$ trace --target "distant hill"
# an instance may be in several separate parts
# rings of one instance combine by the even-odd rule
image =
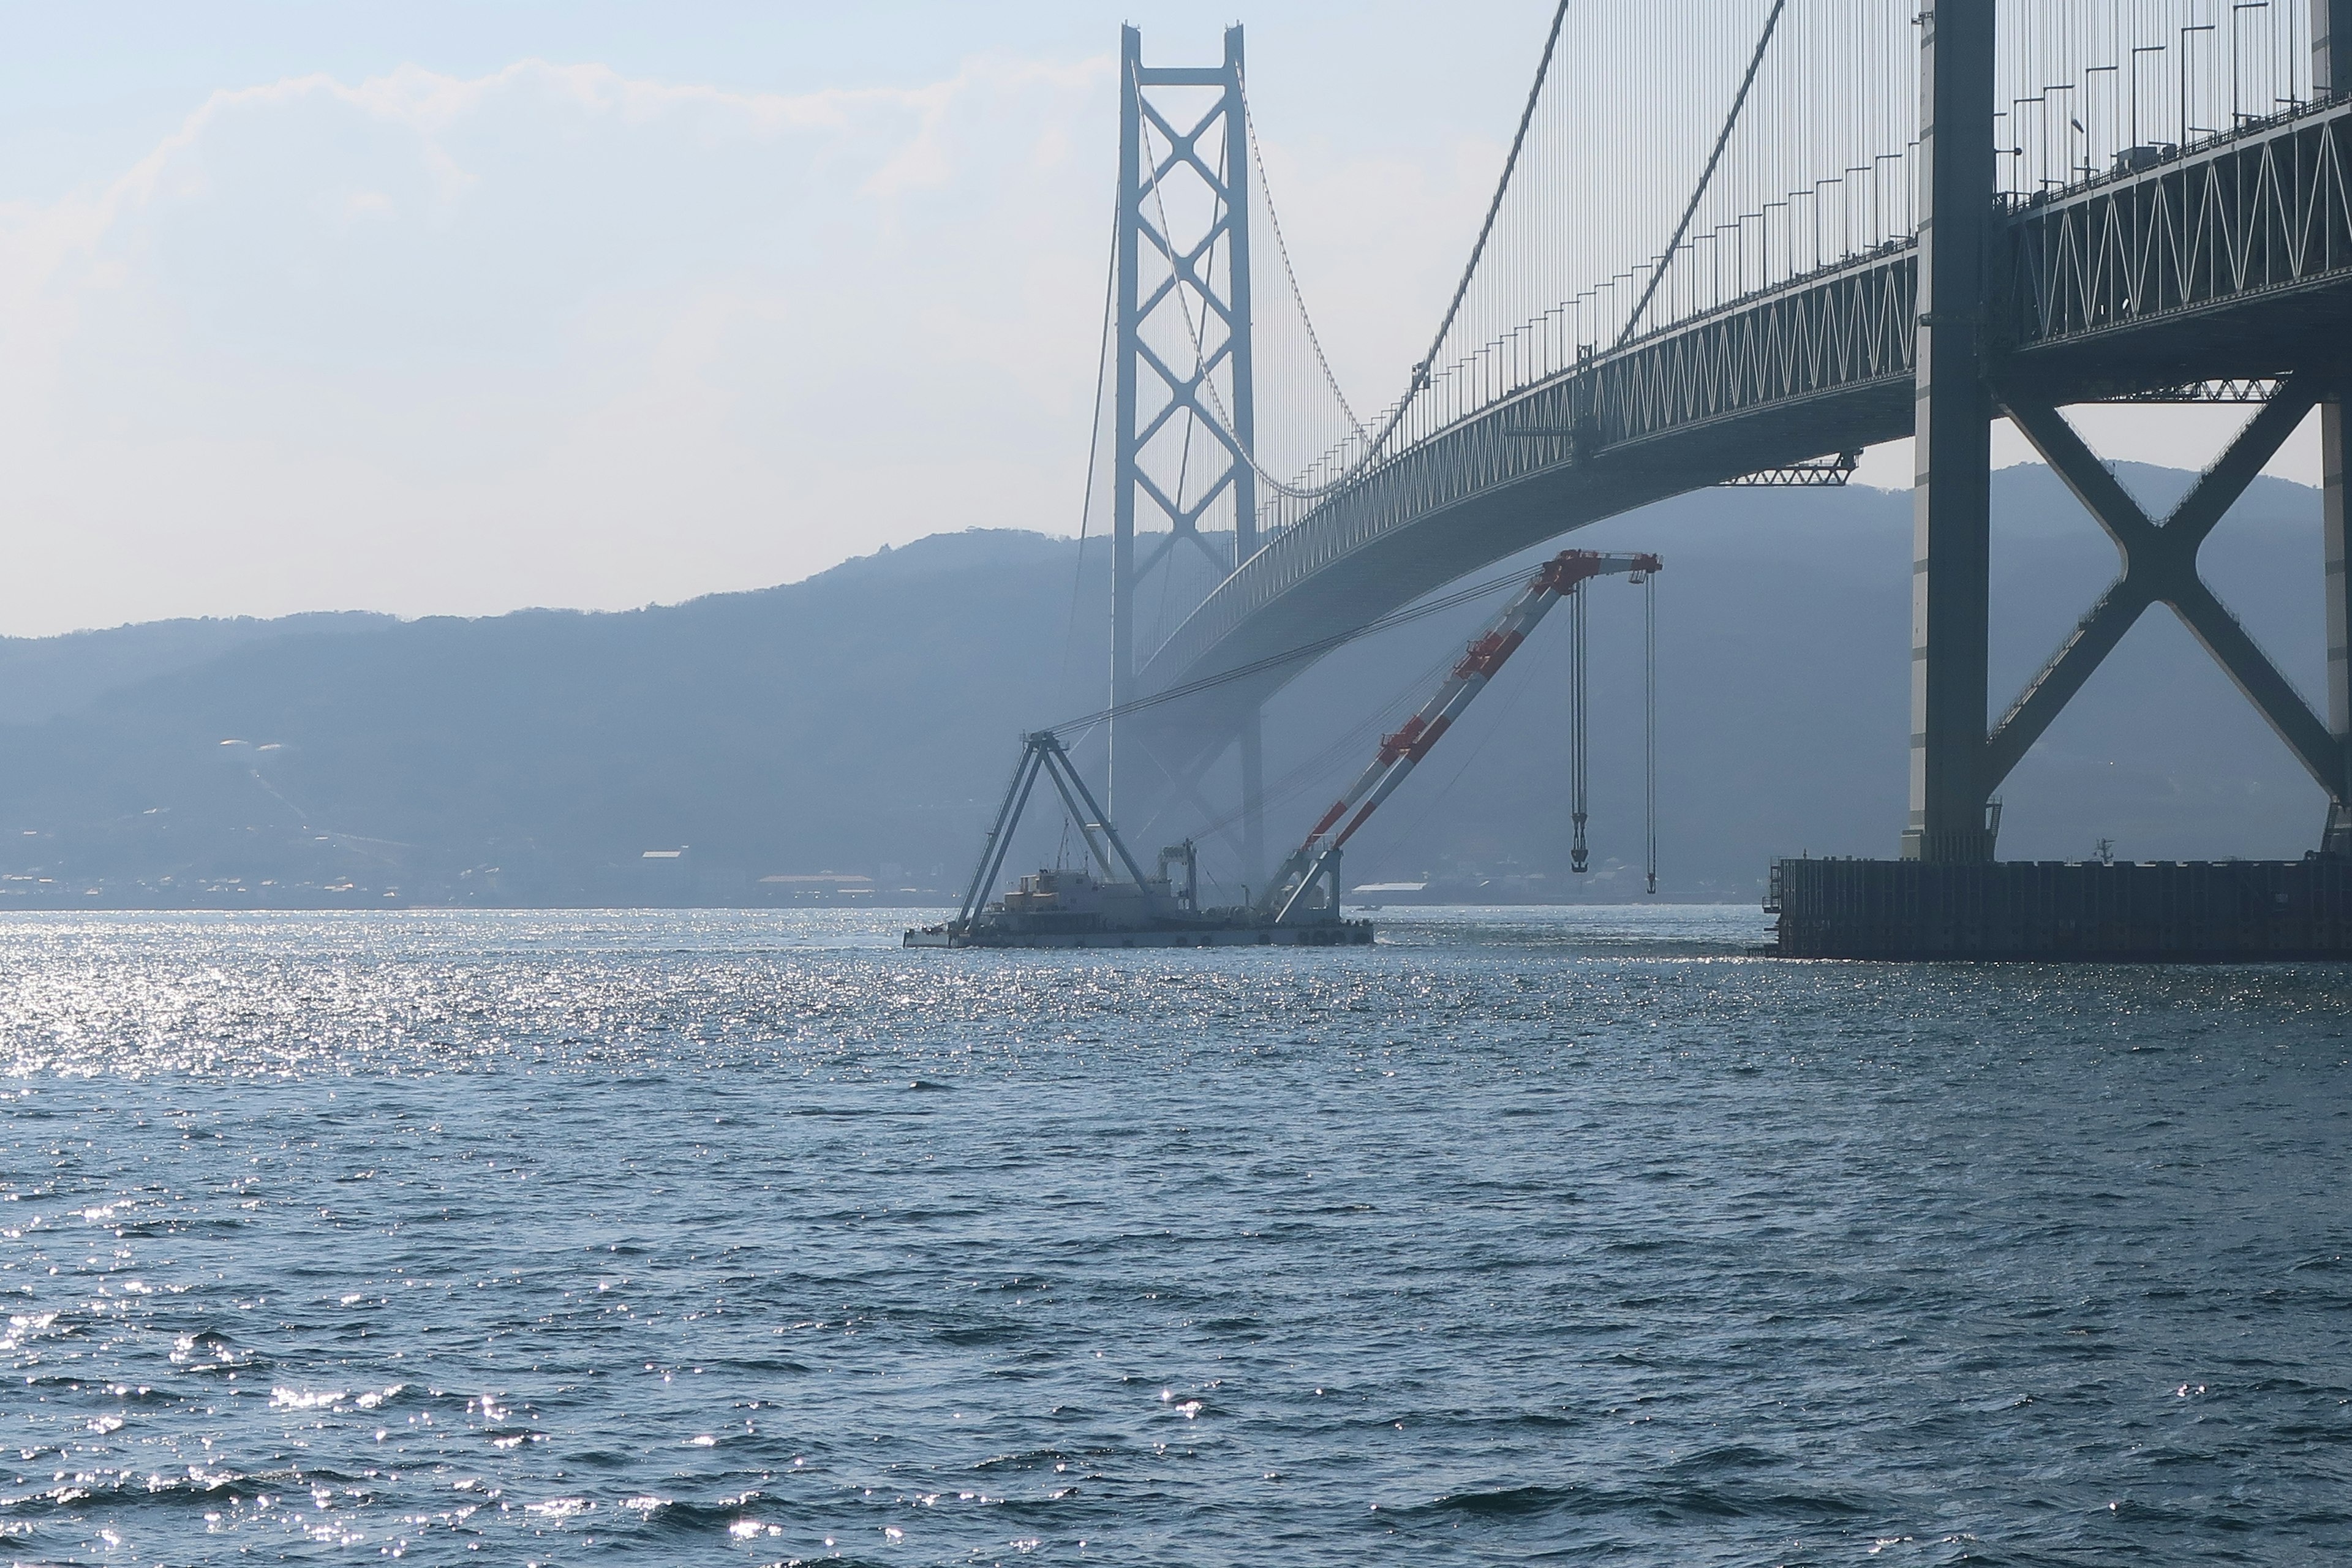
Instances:
[[[184,619],[127,626],[42,638],[0,637],[0,723],[29,723],[83,709],[102,696],[154,676],[189,668],[233,648],[294,637],[374,629],[399,625],[397,616],[360,612],[320,612],[267,620],[249,617]]]
[[[0,907],[770,902],[829,897],[930,898],[965,876],[1024,729],[1080,714],[1100,704],[1104,552],[1033,534],[973,531],[854,561],[796,584],[619,614],[529,611],[475,621],[327,614],[273,621],[182,621],[0,645]],[[1580,532],[1575,543],[1660,551],[1661,836],[1666,893],[1750,899],[1773,854],[1891,854],[1903,822],[1911,540],[1908,495],[1857,489],[1702,492]],[[2005,787],[2004,856],[2080,858],[2105,837],[2126,858],[2295,855],[2316,840],[2324,799],[2168,615],[2159,610],[2134,634]],[[1567,876],[1560,627],[1549,625],[1350,851],[1350,881],[1432,879],[1473,896],[1622,897],[1639,857],[1639,594],[1614,582],[1595,589],[1594,877]],[[1269,837],[1277,853],[1361,761],[1372,737],[1492,606],[1432,615],[1325,658],[1268,710]],[[2114,573],[2114,552],[2046,471],[2021,468],[1998,477],[1994,707],[2001,707]],[[2322,643],[2316,496],[2263,479],[2207,546],[2208,576],[2305,691],[2317,695]],[[1200,827],[1198,810],[1129,795],[1139,851]],[[2158,503],[2184,489],[2188,475],[2126,468],[2126,480]],[[1014,863],[1069,852],[1043,812]],[[1246,879],[1223,837],[1209,835],[1208,865],[1221,886]]]

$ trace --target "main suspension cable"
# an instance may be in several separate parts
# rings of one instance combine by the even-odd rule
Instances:
[[[1342,415],[1359,441],[1365,439],[1367,434],[1329,363],[1297,280],[1280,220],[1273,198],[1244,80],[1241,98],[1244,127],[1251,161],[1265,204],[1266,216],[1291,297],[1318,367]]]
[[[1389,426],[1392,429],[1414,394],[1427,384],[1432,368],[1458,314],[1495,226],[1547,79],[1570,0],[1559,0],[1549,30],[1537,73],[1494,195],[1459,282],[1423,360],[1414,367],[1408,390]]]

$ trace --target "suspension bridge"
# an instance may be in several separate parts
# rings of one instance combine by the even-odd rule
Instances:
[[[1213,65],[1150,64],[1136,30],[1122,34],[1118,209],[1096,445],[1113,544],[1108,766],[1114,812],[1159,791],[1198,797],[1210,767],[1236,755],[1243,862],[1263,868],[1261,704],[1316,658],[1442,587],[1543,541],[1675,494],[1713,485],[1842,483],[1863,447],[1911,436],[1916,461],[1909,821],[1883,889],[1822,892],[1833,902],[2070,905],[2067,891],[2008,892],[1996,875],[1997,789],[2142,612],[2166,605],[2209,651],[2329,798],[2315,847],[2330,865],[2352,852],[2352,587],[2346,575],[2344,347],[2352,320],[2352,0],[1717,0],[1699,29],[1684,8],[1616,0],[1562,0],[1553,15],[1497,181],[1429,345],[1382,409],[1360,413],[1329,369],[1266,186],[1238,26]],[[1995,711],[1988,688],[1990,426],[2009,418],[2116,542],[2121,573],[2022,690]],[[2198,550],[2244,488],[2307,418],[2320,426],[2328,641],[2326,713],[2316,712],[2199,576]],[[2153,520],[2125,492],[2063,413],[2071,405],[2242,403],[2245,426],[2169,517]],[[2326,948],[2352,935],[2341,877],[2323,895],[2282,883],[2274,900],[2321,924],[2272,946]]]

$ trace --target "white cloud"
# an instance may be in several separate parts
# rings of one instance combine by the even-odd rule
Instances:
[[[330,605],[483,613],[530,601],[612,605],[786,579],[888,541],[971,523],[1066,526],[1095,358],[1093,295],[1111,158],[1090,131],[1109,121],[1109,62],[1056,65],[982,57],[930,85],[785,96],[630,79],[604,68],[528,61],[464,80],[408,67],[352,86],[317,75],[215,94],[112,182],[51,205],[0,208],[0,458],[15,542],[0,627],[19,634],[173,613],[273,613]]]

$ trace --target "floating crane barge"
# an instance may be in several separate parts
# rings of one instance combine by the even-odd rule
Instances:
[[[1657,556],[1570,550],[1547,562],[1465,652],[1431,698],[1397,731],[1383,738],[1373,761],[1319,819],[1253,903],[1205,908],[1199,904],[1197,858],[1192,840],[1160,850],[1154,875],[1146,875],[1071,763],[1056,731],[1024,734],[1022,754],[956,918],[943,923],[906,931],[904,946],[950,948],[1110,948],[1264,945],[1368,945],[1373,941],[1373,923],[1340,913],[1342,847],[1422,761],[1559,600],[1598,576],[1621,574],[1639,583],[1661,568]],[[1013,836],[1040,774],[1050,780],[1086,842],[1093,869],[1039,869],[989,903]]]

